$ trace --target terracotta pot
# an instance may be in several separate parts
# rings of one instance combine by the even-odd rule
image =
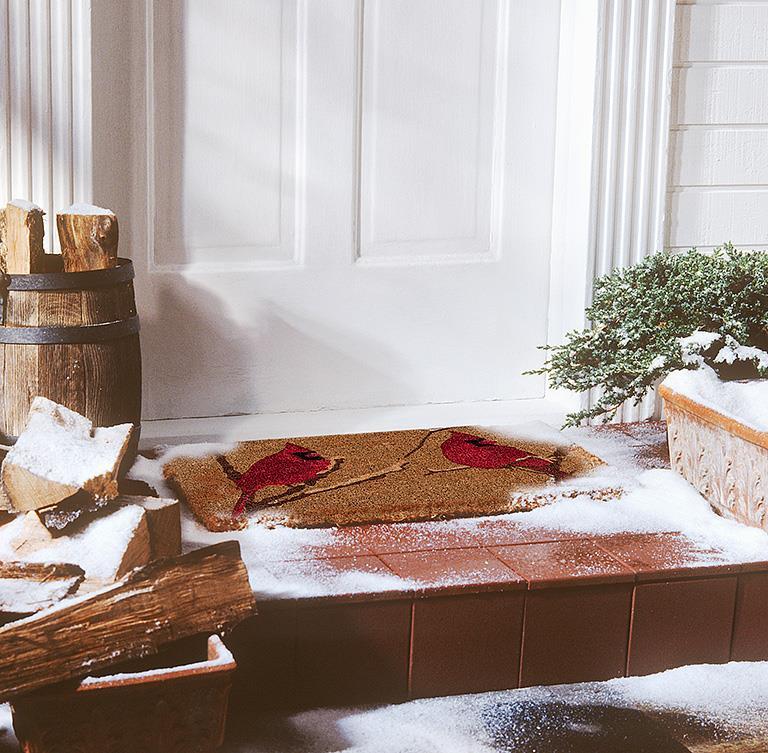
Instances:
[[[671,462],[673,468],[691,483],[710,503],[717,512],[742,523],[768,530],[768,510],[765,505],[768,491],[768,433],[759,431],[701,404],[662,385],[659,390],[664,402]]]
[[[174,667],[85,679],[79,685],[47,689],[19,698],[12,704],[15,731],[24,753],[188,753],[207,753],[218,750],[223,741],[228,698],[236,663],[218,636],[211,636],[207,643],[207,659]]]

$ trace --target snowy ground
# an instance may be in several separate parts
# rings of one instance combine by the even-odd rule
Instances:
[[[768,750],[768,663],[734,663],[686,667],[647,677],[622,679],[606,682],[422,700],[370,709],[316,710],[285,717],[259,718],[241,742],[228,745],[225,753],[329,753],[337,751],[360,753],[485,753],[501,751],[520,753],[575,753],[579,751],[623,753],[666,753],[665,740],[675,737],[691,750],[721,750],[715,743],[735,745],[729,751],[742,750],[734,742],[763,740],[763,747],[749,747],[752,751]],[[645,715],[625,715],[615,709],[641,709]],[[628,733],[633,744],[621,739]]]
[[[478,753],[666,753],[670,751],[725,753],[768,751],[768,663],[687,666],[647,677],[619,679],[607,682],[519,690],[423,700],[374,708],[313,710],[287,716],[255,714],[247,725],[233,731],[222,753]],[[18,752],[8,706],[0,706],[0,753]]]
[[[551,440],[557,438],[579,444],[603,459],[607,463],[588,475],[551,487],[555,503],[528,512],[494,517],[513,521],[521,526],[594,534],[680,531],[709,552],[702,560],[749,562],[768,559],[768,534],[721,518],[711,511],[707,502],[686,482],[669,469],[649,468],[645,454],[649,447],[663,445],[666,439],[658,424],[651,424],[629,436],[620,432],[580,428],[561,433],[541,423],[504,428],[512,436],[528,435]],[[334,529],[294,529],[283,527],[269,529],[256,523],[239,532],[210,533],[185,512],[183,531],[185,547],[192,548],[231,538],[239,540],[254,589],[260,597],[295,596],[399,590],[410,585],[395,576],[360,572],[339,574],[318,564],[315,571],[303,573],[301,578],[275,578],[264,565],[270,561],[301,559],[304,551],[330,545],[336,533]],[[161,465],[172,457],[187,454],[204,454],[225,449],[211,445],[189,445],[169,448],[156,460],[140,458],[131,473],[132,477],[146,481],[161,493],[172,494],[164,485]],[[472,532],[484,517],[427,523],[422,529],[427,533],[430,526]],[[594,488],[617,488],[625,490],[620,498],[603,501],[594,500],[586,492]],[[557,497],[563,492],[575,491],[585,492],[577,496]]]

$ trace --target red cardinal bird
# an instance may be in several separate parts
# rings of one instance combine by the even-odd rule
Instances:
[[[561,478],[562,474],[553,461],[533,455],[526,451],[512,446],[499,444],[492,440],[462,432],[452,431],[450,437],[442,443],[441,447],[444,457],[454,463],[475,468],[488,469],[511,468],[520,468]]]
[[[234,469],[222,455],[216,458],[228,477],[239,487],[242,492],[233,510],[233,517],[239,517],[244,511],[247,505],[253,502],[254,495],[258,490],[271,486],[290,486],[308,482],[331,466],[331,461],[312,450],[292,443],[286,443],[283,449],[254,462],[245,472],[241,473]]]

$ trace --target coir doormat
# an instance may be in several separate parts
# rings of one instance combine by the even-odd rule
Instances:
[[[249,520],[298,527],[341,526],[374,522],[401,522],[504,513],[535,506],[535,492],[526,503],[526,493],[590,470],[603,462],[579,446],[558,444],[512,436],[496,430],[464,427],[267,440],[242,443],[225,455],[174,458],[166,464],[163,471],[196,516],[210,531],[241,529]]]

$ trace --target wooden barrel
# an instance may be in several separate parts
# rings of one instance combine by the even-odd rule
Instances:
[[[138,319],[133,288],[133,267],[130,260],[122,259],[112,269],[63,273],[60,258],[51,256],[52,268],[44,273],[6,275],[1,293],[3,298],[3,319],[0,331],[2,378],[0,401],[0,433],[6,443],[13,442],[24,427],[32,399],[38,395],[44,396],[84,415],[99,427],[129,422],[139,425],[141,418],[141,362]]]

